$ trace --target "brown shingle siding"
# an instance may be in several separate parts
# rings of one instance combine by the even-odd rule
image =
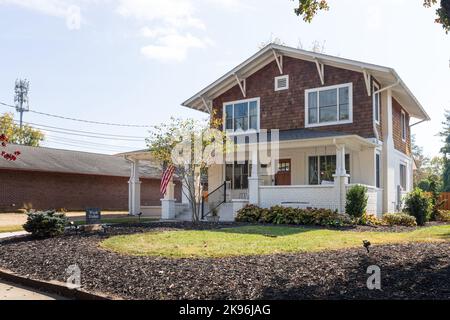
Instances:
[[[410,118],[408,114],[397,101],[397,100],[393,98],[392,103],[392,110],[393,132],[393,137],[394,145],[395,149],[407,155],[411,155],[411,144],[410,129],[409,124]],[[406,126],[406,141],[402,141],[401,116],[401,111],[405,112]]]
[[[305,128],[305,90],[314,88],[349,83],[353,83],[353,123],[349,124],[316,127],[312,130],[330,130],[359,135],[366,138],[375,137],[373,125],[373,110],[372,97],[367,95],[364,78],[362,73],[352,71],[329,66],[325,66],[325,84],[322,86],[320,80],[315,63],[284,56],[283,67],[284,74],[289,74],[289,90],[274,91],[274,78],[280,75],[275,60],[246,79],[247,99],[261,97],[260,123],[262,129],[278,129],[283,130]],[[216,115],[223,117],[223,103],[244,99],[240,89],[237,85],[212,101]]]

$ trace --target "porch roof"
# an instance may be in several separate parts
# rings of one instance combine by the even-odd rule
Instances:
[[[358,149],[362,147],[369,147],[373,148],[377,146],[376,142],[362,137],[358,135],[341,132],[312,129],[306,129],[279,130],[279,137],[280,147],[308,147],[329,145],[344,144],[351,148]],[[237,145],[247,144],[246,145],[252,144],[255,140],[250,139],[249,134],[245,136],[245,141],[240,141],[234,136],[234,143]],[[267,142],[272,142],[272,137],[271,132],[267,130]],[[257,141],[261,141],[260,138],[261,133],[257,133]]]

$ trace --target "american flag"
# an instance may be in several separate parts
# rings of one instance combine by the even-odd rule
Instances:
[[[167,167],[161,179],[161,183],[160,190],[161,194],[165,194],[167,189],[168,184],[172,178],[175,168],[173,165],[171,165]]]

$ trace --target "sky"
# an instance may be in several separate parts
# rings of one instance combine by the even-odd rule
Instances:
[[[123,124],[156,125],[169,120],[170,116],[204,118],[205,114],[182,107],[181,103],[255,53],[263,42],[278,38],[286,45],[311,49],[313,42],[320,42],[328,54],[395,68],[432,118],[430,122],[413,127],[417,142],[428,156],[438,155],[442,139],[436,135],[440,130],[445,108],[450,109],[450,35],[446,35],[441,26],[434,23],[435,9],[425,9],[420,0],[330,0],[330,12],[320,12],[310,25],[293,13],[296,2],[292,0],[0,0],[0,102],[14,104],[14,82],[16,78],[27,78],[30,82],[30,108],[41,112],[94,121]],[[70,121],[27,112],[24,116],[24,121],[52,127],[121,136],[101,139],[47,131],[45,146],[111,154],[145,148],[144,137],[148,136],[148,128],[111,126]],[[0,105],[0,113],[15,110]],[[139,137],[126,140],[123,136]]]

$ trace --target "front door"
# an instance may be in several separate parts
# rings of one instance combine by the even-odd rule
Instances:
[[[280,186],[291,185],[291,160],[289,159],[280,159],[278,165],[278,171],[275,176],[275,185]]]

